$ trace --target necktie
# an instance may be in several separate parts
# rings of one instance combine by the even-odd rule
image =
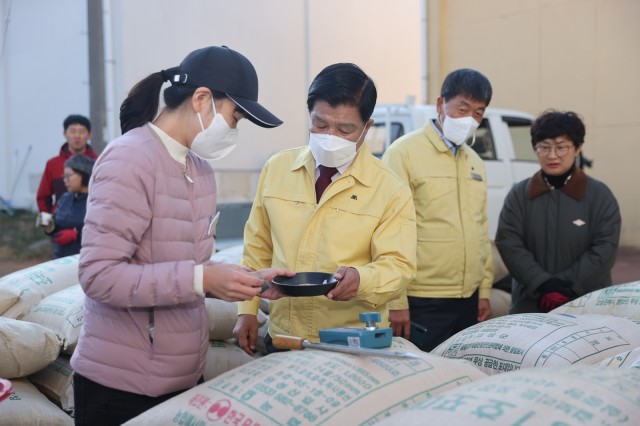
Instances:
[[[337,168],[333,167],[328,167],[321,165],[319,166],[320,174],[317,180],[315,185],[316,195],[316,199],[318,203],[324,191],[328,186],[331,182],[331,177],[337,172]]]

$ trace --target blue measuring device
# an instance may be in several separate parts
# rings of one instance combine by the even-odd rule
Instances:
[[[392,338],[392,329],[388,327],[386,328],[378,328],[376,323],[381,321],[381,315],[377,312],[367,312],[359,314],[359,319],[365,326],[361,328],[355,327],[344,327],[320,330],[319,335],[321,343],[339,344],[352,347],[375,348],[386,348],[391,346]]]

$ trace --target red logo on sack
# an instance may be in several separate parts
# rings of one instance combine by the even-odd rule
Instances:
[[[206,416],[209,421],[216,421],[221,419],[225,417],[231,408],[231,404],[229,400],[224,399],[215,402],[212,404],[207,412]]]

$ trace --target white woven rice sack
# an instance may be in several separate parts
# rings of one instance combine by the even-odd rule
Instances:
[[[0,377],[8,379],[23,377],[33,373],[45,367],[56,359],[60,353],[61,339],[54,331],[38,324],[8,318],[0,317]]]
[[[73,426],[74,422],[72,418],[50,401],[32,384],[26,379],[12,380],[13,393],[6,399],[0,403],[0,425],[5,426],[32,426],[36,425],[57,426]]]
[[[218,262],[228,263],[233,264],[240,264],[242,259],[243,251],[244,247],[243,244],[237,244],[216,252],[212,255],[211,260]]]
[[[488,374],[495,374],[523,368],[559,366],[577,363],[595,364],[608,357],[640,346],[640,323],[629,319],[604,315],[578,315],[530,313],[504,316],[479,323],[456,334],[435,348],[431,353],[449,358],[464,358],[474,363],[480,369]]]
[[[0,287],[0,315],[15,304],[20,298],[18,294],[12,289],[8,287]],[[2,281],[0,277],[0,284]]]
[[[546,425],[563,426],[575,425],[590,426],[615,425],[637,425],[640,418],[640,370],[607,369],[589,365],[576,365],[567,367],[521,370],[490,377],[442,393],[379,422],[381,426],[466,425],[507,425],[530,426]]]
[[[18,298],[11,306],[0,311],[0,315],[10,318],[20,319],[26,314],[39,302],[47,296],[78,283],[78,254],[53,260],[15,272],[0,278],[0,297],[4,297],[4,302],[0,301],[0,308],[9,304],[7,295]]]
[[[70,364],[70,355],[61,354],[60,356],[45,368],[27,377],[29,381],[35,385],[42,393],[59,406],[66,412],[73,413],[74,409],[73,369]]]
[[[233,330],[237,321],[238,313],[237,302],[228,302],[223,300],[212,298],[205,298],[205,306],[208,314],[209,322],[209,340],[227,340],[233,338]],[[266,314],[258,310],[257,318],[259,327],[263,325],[267,320]]]
[[[504,278],[509,275],[509,271],[501,257],[494,241],[491,241],[492,250],[492,254],[494,273],[494,282],[500,281]]]
[[[54,330],[63,337],[63,352],[72,354],[77,344],[81,328],[83,323],[84,301],[85,295],[80,285],[76,284],[46,297],[41,301],[28,313],[23,318],[23,320],[43,325]]]
[[[509,309],[512,299],[511,293],[497,288],[491,288],[490,293],[490,305],[492,313],[490,318],[495,318],[509,314]]]
[[[597,314],[631,318],[640,320],[640,281],[617,285],[592,292],[559,307],[552,311],[552,313],[565,313],[577,315],[582,314]]]
[[[601,361],[598,365],[605,367],[612,367],[629,368],[640,369],[640,347],[639,347],[629,351],[626,351]]]
[[[131,420],[127,425],[190,424],[287,425],[316,424],[346,425],[372,424],[395,412],[452,388],[487,376],[468,363],[434,356],[416,351],[421,355],[419,359],[360,356],[307,349],[301,351],[281,352],[262,357],[217,377],[177,396]]]
[[[205,369],[203,374],[205,382],[237,367],[249,363],[255,359],[245,352],[232,342],[226,341],[210,341],[210,346],[207,352]]]

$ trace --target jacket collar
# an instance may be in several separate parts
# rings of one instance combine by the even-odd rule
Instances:
[[[74,153],[69,149],[69,145],[67,141],[61,146],[60,150],[59,155],[64,158],[67,159],[74,155]],[[97,158],[95,152],[90,144],[87,144],[84,151],[83,155],[93,158]]]
[[[577,167],[569,180],[560,190],[569,196],[581,202],[585,197],[587,181],[588,180],[587,176],[581,168]],[[542,175],[541,169],[531,177],[527,190],[528,199],[533,199],[551,191],[551,188]]]
[[[371,167],[370,161],[373,157],[366,143],[363,143],[360,148],[356,157],[351,165],[341,176],[352,176],[366,186],[371,186],[374,180],[376,168]],[[315,177],[315,173],[316,163],[308,145],[301,150],[298,155],[294,160],[290,171],[294,171],[303,167],[306,168],[310,175]]]
[[[472,149],[466,142],[457,147],[457,155],[458,156],[454,157],[450,147],[447,144],[441,135],[435,127],[435,124],[433,120],[428,120],[425,124],[423,128],[423,132],[427,138],[427,139],[433,146],[436,150],[443,154],[449,152],[453,158],[457,158],[462,152],[466,152],[467,149]]]

